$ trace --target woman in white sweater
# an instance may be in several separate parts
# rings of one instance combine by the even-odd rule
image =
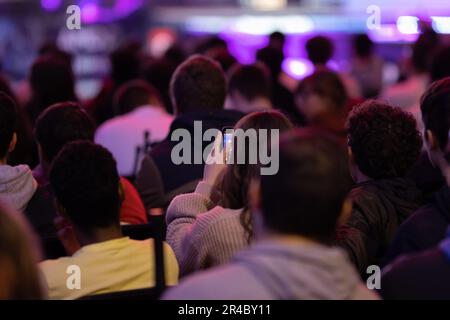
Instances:
[[[259,157],[256,164],[249,164],[249,144],[245,143],[246,164],[205,164],[203,180],[197,186],[193,193],[180,195],[174,198],[168,207],[166,219],[168,227],[166,239],[175,252],[180,268],[180,276],[199,270],[226,263],[238,251],[248,246],[252,239],[252,221],[248,206],[248,201],[247,197],[250,179],[260,174],[261,165]],[[277,111],[265,111],[252,113],[244,117],[236,124],[235,129],[257,129],[265,129],[269,132],[273,129],[278,129],[280,133],[292,129],[292,123],[281,113]],[[234,159],[237,159],[237,154],[245,150],[238,148],[233,148]],[[262,142],[257,134],[258,145]],[[267,143],[271,143],[270,134]]]

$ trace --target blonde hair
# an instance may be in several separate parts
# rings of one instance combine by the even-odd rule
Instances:
[[[41,285],[37,265],[40,255],[40,250],[35,241],[33,232],[21,214],[0,202],[0,272],[10,267],[12,272],[10,287],[6,289],[7,295],[6,299],[42,299],[44,296],[44,291]]]

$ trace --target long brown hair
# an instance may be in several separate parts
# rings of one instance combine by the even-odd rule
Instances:
[[[248,160],[250,148],[246,138],[245,151],[246,160],[245,164],[232,163],[227,165],[222,181],[222,206],[231,209],[243,209],[240,219],[243,226],[246,232],[247,241],[250,242],[253,236],[252,223],[251,215],[249,210],[248,191],[251,179],[259,176],[261,164],[258,158],[257,164],[249,164]],[[281,133],[294,127],[291,121],[279,111],[271,110],[268,111],[256,112],[246,115],[235,125],[234,129],[241,129],[245,131],[248,129],[267,129],[268,133],[272,129],[278,129]],[[237,148],[233,148],[234,159],[237,159]],[[270,135],[266,142],[270,145]],[[236,145],[236,138],[233,144]]]
[[[21,214],[0,203],[0,273],[6,274],[11,273],[12,276],[7,278],[10,280],[10,286],[5,288],[6,297],[1,297],[8,299],[40,299],[44,298],[44,292],[42,288],[38,273],[37,262],[40,254],[39,249],[35,247],[36,241],[34,241],[32,232]]]

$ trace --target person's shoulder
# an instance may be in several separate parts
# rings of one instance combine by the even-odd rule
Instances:
[[[242,278],[246,271],[236,264],[230,264],[206,271],[197,273],[186,278],[177,286],[167,291],[162,298],[164,300],[217,300],[236,299],[242,291],[245,291],[242,285]]]
[[[242,211],[240,208],[239,210],[227,209],[220,206],[216,206],[208,212],[202,213],[197,216],[197,223],[203,227],[203,232],[206,234],[215,234],[218,229],[224,231],[230,230],[228,231],[239,230],[243,228],[240,222],[240,216]],[[224,233],[227,234],[227,232]]]
[[[97,129],[95,133],[95,141],[98,143],[102,143],[102,140],[110,138],[108,137],[115,132],[120,132],[121,128],[123,128],[125,125],[123,120],[123,116],[119,116],[114,118],[113,118],[106,121],[100,125]]]
[[[421,277],[421,275],[429,273],[434,266],[440,261],[444,259],[442,251],[438,248],[434,248],[432,249],[407,255],[401,256],[395,260],[390,264],[383,269],[383,277],[385,282],[391,279],[395,279],[404,278],[407,282],[414,277]]]
[[[61,257],[61,258],[49,260],[45,260],[39,263],[39,268],[44,276],[46,281],[49,288],[53,288],[57,286],[61,286],[66,284],[66,280],[69,275],[74,272],[74,268],[81,268],[76,258],[70,257]]]

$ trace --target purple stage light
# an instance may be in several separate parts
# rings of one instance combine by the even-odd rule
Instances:
[[[49,11],[55,11],[59,9],[62,3],[62,0],[41,0],[41,7],[46,10]]]
[[[90,23],[94,23],[98,21],[99,19],[100,14],[100,10],[97,4],[93,3],[87,3],[81,7],[81,17],[83,22]]]

